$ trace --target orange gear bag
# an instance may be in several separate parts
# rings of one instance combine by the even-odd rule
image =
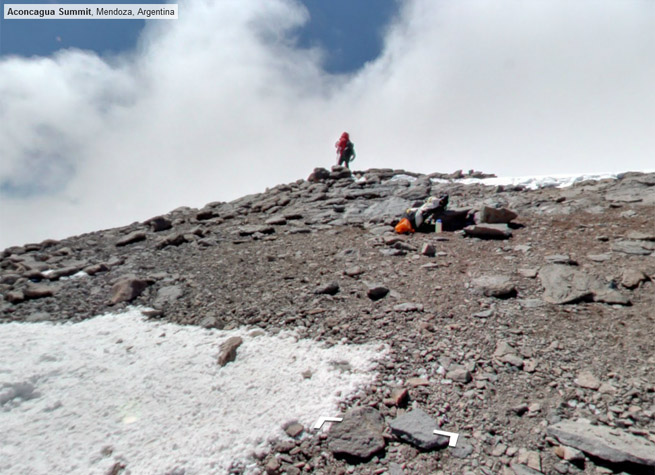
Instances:
[[[395,231],[400,234],[408,233],[412,233],[415,231],[411,225],[410,221],[406,218],[402,218],[399,223],[395,226]]]

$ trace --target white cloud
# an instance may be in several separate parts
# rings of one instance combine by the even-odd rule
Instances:
[[[358,155],[356,168],[384,166],[430,172],[474,168],[506,175],[616,171],[651,168],[655,141],[655,51],[655,3],[643,1],[455,1],[407,0],[386,36],[383,54],[354,75],[329,76],[320,67],[321,51],[298,49],[292,41],[293,29],[309,19],[306,9],[291,0],[210,2],[195,0],[180,3],[180,20],[149,23],[134,54],[108,60],[83,51],[64,51],[49,59],[5,59],[0,62],[0,182],[30,196],[19,198],[0,197],[0,247],[124,224],[184,205],[200,206],[209,201],[226,200],[307,175],[314,166],[329,166],[334,158],[333,142],[344,129],[351,132]]]

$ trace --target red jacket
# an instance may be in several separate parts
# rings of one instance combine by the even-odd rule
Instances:
[[[340,154],[342,153],[349,141],[349,134],[345,131],[341,136],[339,140],[335,143],[335,147],[337,148],[337,153]]]

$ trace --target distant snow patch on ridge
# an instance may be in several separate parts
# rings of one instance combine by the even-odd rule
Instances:
[[[309,429],[319,417],[337,416],[337,403],[374,380],[376,361],[387,353],[384,345],[336,345],[329,349],[313,340],[299,339],[292,333],[251,335],[252,329],[222,331],[143,320],[137,308],[124,313],[103,315],[78,323],[8,323],[0,328],[0,473],[35,473],[105,474],[117,461],[125,464],[130,473],[160,473],[211,474],[226,473],[233,462],[244,464],[247,472],[254,468],[251,453],[267,449],[269,441],[285,436],[281,426],[295,419]],[[232,336],[242,336],[243,344],[238,348],[236,360],[221,368],[216,362],[221,342]],[[309,369],[311,378],[302,376]]]
[[[515,177],[473,178],[450,179],[438,178],[431,178],[432,183],[446,183],[479,184],[493,186],[522,186],[529,189],[552,188],[560,188],[591,180],[615,179],[620,175],[617,173],[599,173],[597,174],[563,174]],[[408,175],[402,174],[398,174],[389,179],[390,182],[402,180],[413,182],[418,178]]]
[[[405,180],[403,181],[413,182],[417,180],[417,178],[416,177],[404,174],[398,174],[393,176],[387,181],[391,182]]]
[[[459,179],[455,182],[466,184],[481,184],[495,186],[499,185],[506,186],[522,186],[529,189],[552,188],[558,188],[571,186],[577,183],[592,180],[616,179],[619,174],[613,173],[602,173],[598,174],[575,174],[571,175],[563,174],[535,176],[513,177],[501,177],[481,179],[469,178]]]

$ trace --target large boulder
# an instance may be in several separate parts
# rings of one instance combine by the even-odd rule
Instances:
[[[485,223],[490,224],[506,224],[510,222],[518,216],[517,213],[505,208],[494,208],[486,206],[482,206],[475,214],[475,220],[476,224],[481,224]]]

